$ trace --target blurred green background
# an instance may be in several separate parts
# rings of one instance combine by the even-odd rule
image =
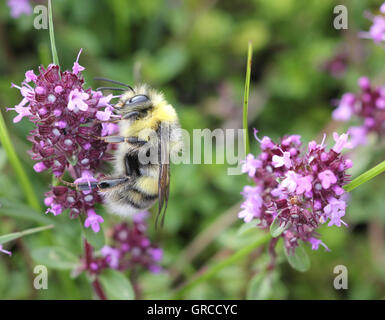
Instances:
[[[250,128],[258,128],[260,134],[277,138],[285,133],[302,134],[304,143],[319,136],[321,132],[343,131],[347,128],[331,122],[332,101],[346,91],[355,91],[358,77],[366,74],[377,84],[385,84],[385,49],[357,36],[358,30],[368,30],[370,23],[363,15],[364,10],[376,11],[382,1],[282,0],[188,0],[184,1],[122,0],[54,0],[54,18],[57,47],[62,69],[71,69],[80,47],[84,50],[80,60],[88,86],[96,87],[93,77],[102,76],[133,84],[143,81],[162,91],[178,112],[182,127],[190,131],[199,128],[241,128],[243,92],[248,40],[252,41],[254,47],[249,113]],[[380,177],[355,190],[346,217],[349,228],[321,227],[322,240],[333,250],[329,252],[308,250],[313,265],[307,273],[295,272],[281,257],[275,272],[253,279],[254,288],[249,288],[250,279],[270,261],[265,247],[258,250],[249,257],[221,271],[213,279],[194,288],[185,298],[202,299],[245,299],[247,291],[250,298],[269,299],[385,299],[385,214],[383,201],[384,177]],[[156,232],[150,221],[151,239],[165,249],[164,273],[156,275],[144,271],[138,276],[143,298],[167,298],[172,290],[207,265],[221,260],[259,235],[240,236],[237,231],[242,224],[236,217],[241,199],[240,191],[248,181],[246,176],[227,176],[227,165],[180,165],[172,167],[171,197],[164,229]],[[55,229],[7,244],[6,248],[13,251],[13,257],[0,254],[0,299],[88,299],[93,297],[86,275],[72,278],[69,270],[49,270],[49,289],[37,291],[32,288],[34,262],[30,250],[43,246],[62,246],[77,255],[81,254],[80,224],[65,213],[58,217],[30,216],[21,212],[3,212],[0,206],[0,235],[42,224],[55,223]],[[32,127],[27,120],[12,124],[13,114],[4,110],[20,102],[19,90],[9,88],[12,81],[17,84],[23,80],[25,71],[51,62],[48,31],[33,29],[33,15],[12,19],[5,1],[0,1],[0,105],[17,152],[41,202],[51,180],[49,173],[37,174],[32,169],[33,164],[26,152],[31,147],[25,137]],[[0,146],[0,197],[16,202],[26,202],[4,150]],[[385,147],[374,140],[369,146],[359,149],[352,156],[357,167],[350,172],[354,176],[383,159]],[[341,2],[347,6],[349,13],[349,29],[344,31],[333,29],[333,7]],[[349,269],[349,290],[333,289],[333,268],[341,263]],[[328,67],[336,58],[342,60],[342,70],[336,75],[331,74]],[[120,219],[105,214],[105,231]],[[253,153],[259,152],[256,141],[251,139]]]

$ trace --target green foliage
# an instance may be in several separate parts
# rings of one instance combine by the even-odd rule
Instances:
[[[0,236],[0,245],[6,243],[20,238],[24,236],[36,233],[49,229],[53,227],[53,225],[48,226],[35,228],[33,228],[19,232],[10,233],[5,235]]]
[[[111,269],[106,269],[100,274],[99,279],[109,299],[124,300],[134,300],[134,292],[131,284],[127,278],[121,272]]]
[[[63,270],[70,270],[76,268],[78,263],[78,259],[68,250],[62,247],[42,247],[31,250],[31,254],[34,260],[48,267],[49,268]]]
[[[242,110],[248,42],[252,42],[253,52],[248,105],[248,129],[258,128],[260,134],[275,138],[288,133],[300,133],[305,143],[327,130],[345,131],[346,127],[328,126],[333,108],[331,101],[347,91],[356,91],[358,76],[368,75],[378,84],[384,84],[383,70],[384,49],[356,36],[358,30],[368,30],[370,23],[363,16],[362,11],[378,9],[379,1],[350,1],[348,5],[350,29],[343,33],[332,28],[334,1],[277,0],[221,1],[193,0],[188,1],[116,0],[54,1],[54,20],[57,52],[63,69],[71,69],[79,49],[84,48],[79,63],[86,68],[85,79],[89,86],[95,87],[100,84],[92,80],[95,76],[104,76],[132,84],[145,82],[161,90],[177,110],[183,128],[189,131],[199,128],[243,128]],[[210,272],[189,291],[183,294],[184,298],[209,299],[269,299],[278,298],[311,299],[381,298],[385,297],[383,261],[383,239],[381,235],[385,222],[383,206],[384,179],[381,175],[353,191],[345,219],[349,227],[321,227],[322,239],[333,251],[300,249],[288,262],[304,271],[311,260],[312,266],[308,272],[298,272],[289,265],[283,253],[282,242],[278,242],[276,270],[270,273],[263,271],[271,260],[265,244],[259,249],[250,247],[261,235],[254,224],[235,223],[238,210],[228,213],[240,201],[243,185],[252,183],[244,176],[228,176],[227,165],[172,165],[170,200],[164,229],[155,231],[152,219],[149,225],[150,238],[166,250],[163,266],[167,272],[155,275],[141,270],[136,277],[144,298],[166,299],[170,297],[182,282],[191,283],[197,272],[204,270]],[[10,18],[6,1],[0,1],[0,112],[5,121],[0,121],[0,236],[54,223],[55,229],[9,241],[6,248],[12,251],[12,259],[0,254],[0,299],[88,299],[93,297],[88,279],[84,276],[70,278],[70,269],[79,266],[82,252],[82,233],[97,249],[109,243],[111,226],[122,220],[97,209],[105,220],[103,227],[105,236],[81,227],[78,221],[69,219],[67,211],[56,217],[44,214],[45,208],[40,208],[51,181],[50,174],[34,172],[27,150],[31,149],[26,137],[32,126],[25,119],[13,125],[14,112],[4,111],[22,100],[18,90],[10,87],[11,83],[20,84],[26,71],[52,62],[48,31],[32,29],[33,17]],[[354,154],[352,176],[355,177],[384,159],[383,145],[373,138],[371,144]],[[111,271],[101,276],[102,284],[110,297],[133,299],[133,293],[126,277]],[[204,242],[194,259],[189,259],[180,271],[175,264],[195,238],[213,223],[218,234],[208,242]],[[347,70],[343,77],[334,78],[322,69],[324,62],[346,49],[348,57]],[[50,266],[49,290],[38,292],[31,289],[30,274],[37,263]],[[332,287],[333,266],[345,264],[349,270],[349,289],[343,294]],[[253,153],[261,152],[250,133],[250,148]],[[234,254],[245,248],[249,249],[244,256],[234,260]]]
[[[310,268],[310,260],[303,246],[299,245],[295,250],[294,254],[290,253],[288,253],[285,249],[285,254],[288,261],[291,266],[296,270],[302,272],[308,271]]]
[[[290,226],[288,224],[284,224],[280,225],[279,223],[279,219],[278,218],[279,214],[278,214],[273,221],[273,222],[270,226],[270,233],[273,238],[279,237],[285,229],[286,229]]]

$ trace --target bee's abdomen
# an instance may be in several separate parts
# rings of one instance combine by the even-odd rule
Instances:
[[[156,178],[147,176],[142,176],[137,179],[136,183],[129,188],[123,199],[121,199],[121,202],[124,202],[134,208],[143,210],[147,209],[152,206],[158,197],[158,183]]]

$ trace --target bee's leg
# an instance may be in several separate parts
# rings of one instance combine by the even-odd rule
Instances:
[[[128,177],[118,177],[116,178],[112,177],[103,179],[99,181],[87,182],[75,183],[71,183],[66,181],[59,178],[59,181],[65,185],[69,187],[75,188],[78,191],[88,191],[97,188],[101,190],[112,188],[121,184],[128,182],[131,178],[127,176]]]
[[[57,179],[63,184],[68,187],[74,188],[79,191],[85,191],[93,189],[98,186],[98,182],[90,182],[76,183],[72,183],[64,180],[60,177]]]
[[[112,178],[109,178],[99,181],[97,185],[100,190],[104,190],[112,188],[117,186],[121,184],[127,183],[130,179],[129,177],[122,177],[116,178],[110,177]]]
[[[145,140],[139,139],[139,138],[135,136],[130,136],[132,137],[127,137],[125,138],[125,142],[138,146],[142,146],[146,144],[148,142]]]
[[[124,183],[128,182],[130,179],[129,177],[123,177],[117,178],[109,177],[111,178],[104,179],[97,182],[89,182],[91,183],[86,182],[75,184],[77,190],[80,191],[86,191],[91,190],[97,188],[100,190],[104,190],[112,188]]]
[[[107,143],[121,143],[123,142],[131,144],[138,146],[141,146],[147,143],[147,141],[146,140],[142,140],[137,137],[133,136],[131,137],[113,136],[107,136],[103,137],[99,137],[100,140],[102,140]]]
[[[102,140],[107,143],[112,143],[112,144],[125,142],[125,137],[119,136],[106,136],[102,137],[96,137],[101,140]]]

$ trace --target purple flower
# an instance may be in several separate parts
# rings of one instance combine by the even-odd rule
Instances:
[[[73,74],[77,75],[80,72],[84,71],[86,69],[78,63],[82,50],[81,48],[78,54],[77,58],[73,66],[72,70]]]
[[[152,272],[158,272],[162,270],[159,264],[163,257],[163,250],[160,248],[152,244],[146,233],[147,229],[146,219],[149,215],[148,212],[142,212],[134,217],[132,224],[124,223],[116,225],[113,230],[112,243],[110,246],[105,246],[100,250],[101,258],[93,258],[94,268],[89,267],[88,270],[92,273],[98,273],[105,268],[112,268],[121,271],[129,270],[131,271],[139,267],[142,267]]]
[[[354,95],[350,93],[345,93],[342,97],[340,102],[338,108],[333,111],[332,115],[333,119],[340,121],[346,122],[347,121],[351,118],[353,114],[353,110],[355,103],[355,99]]]
[[[337,178],[331,170],[326,170],[324,171],[319,173],[318,176],[318,177],[321,182],[321,184],[324,189],[328,189],[331,185],[336,183],[337,182]]]
[[[324,207],[324,212],[330,220],[328,224],[328,226],[336,225],[336,226],[340,227],[341,223],[346,224],[340,219],[345,215],[345,211],[346,205],[345,201],[336,199],[337,198],[332,197],[329,201],[328,205]]]
[[[69,97],[69,101],[67,107],[70,110],[75,112],[76,114],[79,110],[83,111],[87,111],[88,107],[88,105],[85,101],[89,99],[89,94],[84,92],[79,91],[77,88],[70,92]]]
[[[151,255],[153,260],[156,262],[158,262],[162,260],[163,256],[163,250],[160,248],[151,248],[149,251]]]
[[[25,78],[25,82],[28,82],[26,83],[30,82],[35,81],[37,80],[37,76],[35,74],[33,70],[28,70],[25,74],[26,80]]]
[[[1,252],[10,256],[13,254],[11,252],[4,249],[3,248],[3,247],[0,243],[0,252]]]
[[[355,147],[361,145],[366,145],[367,141],[367,130],[365,127],[357,126],[348,128],[348,132],[351,138],[351,143],[353,147]]]
[[[24,98],[21,102],[21,103],[17,105],[13,108],[7,108],[7,111],[12,110],[16,111],[19,114],[13,120],[14,123],[20,122],[21,121],[23,117],[28,117],[32,115],[29,107],[25,107],[23,106],[27,103],[27,99]]]
[[[297,187],[297,183],[298,177],[297,173],[293,171],[287,171],[285,175],[285,179],[280,183],[280,187],[290,192],[294,192],[295,191]]]
[[[84,223],[84,226],[87,228],[91,227],[94,232],[96,233],[100,231],[100,226],[99,224],[104,222],[104,220],[101,216],[96,214],[94,210],[90,209],[89,209],[87,213],[88,215]]]
[[[385,87],[381,86],[377,87],[372,86],[371,81],[366,77],[362,77],[357,81],[361,92],[355,94],[351,93],[347,93],[343,95],[339,104],[338,108],[333,111],[333,118],[337,120],[346,121],[350,119],[358,120],[362,121],[360,125],[349,128],[348,132],[351,137],[351,141],[350,146],[366,145],[367,141],[367,137],[369,133],[374,133],[381,139],[385,134]],[[344,138],[348,138],[340,136],[340,141],[342,144]]]
[[[321,224],[328,222],[328,226],[336,225],[340,226],[342,222],[341,217],[345,215],[346,202],[345,193],[342,187],[350,180],[346,170],[352,166],[352,162],[341,155],[342,149],[351,147],[347,134],[339,135],[335,133],[334,138],[336,142],[332,149],[327,150],[325,144],[326,134],[320,144],[314,141],[309,142],[307,151],[302,150],[300,137],[296,135],[283,137],[280,143],[275,143],[269,138],[264,139],[271,142],[269,147],[264,146],[263,151],[259,156],[251,158],[255,160],[259,160],[258,165],[247,170],[252,170],[255,186],[245,186],[242,194],[244,198],[238,217],[243,219],[246,223],[258,218],[257,227],[268,228],[276,218],[279,225],[285,227],[285,231],[279,236],[284,238],[284,242],[287,252],[292,253],[298,245],[300,240],[308,243],[316,250],[320,244],[327,248],[319,238],[317,230]],[[290,161],[290,166],[285,164],[285,158],[287,163]]]
[[[31,15],[32,13],[32,8],[29,2],[29,0],[8,0],[7,3],[7,4],[11,10],[11,15],[13,18],[17,18],[22,15],[24,14],[27,15]]]
[[[309,238],[309,241],[312,247],[312,250],[318,250],[320,243],[325,249],[325,251],[330,251],[330,249],[319,239],[315,238],[311,237],[313,238]]]
[[[312,185],[313,177],[309,175],[310,176],[302,177],[298,178],[296,181],[297,185],[296,192],[297,194],[301,194],[309,192],[312,190]]]
[[[254,136],[256,140],[260,143],[260,146],[262,150],[270,149],[274,147],[274,145],[269,137],[265,136],[260,140],[257,135],[258,131],[259,130],[254,129]]]
[[[333,134],[333,138],[335,141],[336,142],[333,148],[331,149],[337,153],[341,153],[342,149],[345,148],[352,148],[352,144],[349,142],[348,141],[349,135],[347,134],[341,134],[339,137],[338,133],[334,132]]]
[[[259,207],[256,201],[253,200],[255,199],[250,198],[247,200],[241,205],[242,211],[238,213],[238,217],[244,220],[245,223],[247,223],[251,221],[253,219],[258,216],[259,211]]]
[[[257,159],[256,160],[252,154],[248,154],[245,161],[243,161],[242,170],[243,174],[247,172],[250,177],[254,177],[255,173],[257,168],[261,167],[261,161]]]
[[[290,158],[290,152],[283,152],[283,156],[274,155],[272,159],[272,163],[275,168],[281,167],[284,166],[289,169],[292,165]]]
[[[346,71],[348,63],[349,63],[349,57],[346,51],[341,51],[343,52],[337,52],[332,58],[327,60],[322,66],[324,70],[334,77],[338,78],[344,75]]]
[[[120,252],[118,249],[110,247],[111,246],[105,246],[101,249],[101,253],[103,257],[105,257],[108,264],[110,268],[114,269],[118,269],[119,266]]]
[[[111,158],[109,152],[113,148],[97,137],[116,133],[117,124],[101,124],[97,119],[97,115],[103,115],[104,119],[109,119],[112,107],[109,102],[115,97],[111,95],[104,97],[102,93],[89,89],[84,88],[84,80],[81,73],[84,69],[78,62],[80,55],[81,49],[71,71],[60,71],[59,66],[51,64],[48,68],[40,67],[37,75],[33,70],[28,70],[25,74],[25,79],[20,86],[12,84],[13,87],[19,90],[22,96],[22,101],[13,108],[7,109],[16,111],[18,115],[14,119],[15,123],[26,117],[36,126],[27,137],[32,144],[32,148],[29,152],[32,159],[37,162],[33,167],[36,172],[49,171],[55,176],[61,178],[66,172],[77,184],[86,182],[90,185],[100,177],[100,169],[104,161]],[[87,215],[86,224],[95,231],[100,229],[99,225],[103,220],[100,216],[91,214],[94,210],[95,204],[103,202],[97,190],[78,191],[66,186],[55,186],[45,194],[46,198],[47,212],[58,216],[67,208],[72,219],[82,214]]]
[[[41,172],[47,169],[47,168],[43,162],[40,162],[36,163],[33,167],[33,169],[37,172]]]

